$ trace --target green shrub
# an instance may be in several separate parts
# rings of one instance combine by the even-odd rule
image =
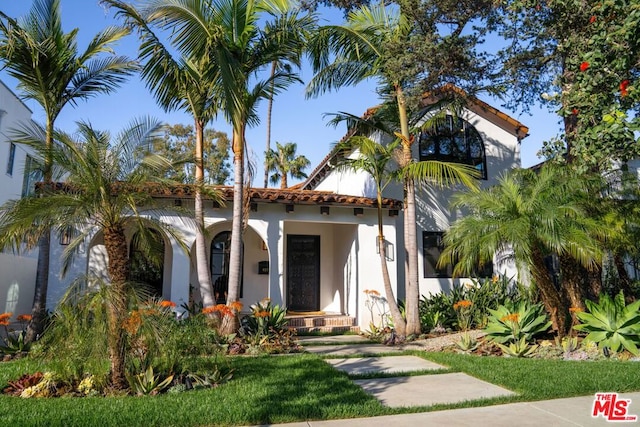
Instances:
[[[585,339],[596,343],[601,350],[606,347],[617,353],[622,347],[635,355],[639,355],[638,345],[640,345],[640,300],[625,306],[624,294],[620,293],[613,299],[606,294],[601,295],[598,303],[587,300],[585,303],[589,312],[579,312],[575,314],[582,323],[573,327],[579,331],[585,331],[589,333]]]
[[[487,325],[489,309],[496,309],[501,305],[525,302],[532,303],[538,301],[536,287],[522,285],[505,276],[494,276],[494,278],[476,279],[470,279],[462,285],[454,285],[450,293],[431,294],[422,298],[419,305],[421,325],[423,332],[428,332],[437,327],[445,329],[482,328]],[[470,318],[469,324],[460,325],[459,313],[454,309],[454,305],[461,301],[470,301],[472,304],[465,315]]]
[[[495,310],[489,309],[490,315],[487,326],[484,331],[488,340],[501,344],[510,343],[519,343],[524,339],[525,344],[533,341],[535,335],[543,333],[547,331],[552,324],[548,319],[545,311],[541,304],[532,304],[523,301],[515,305],[501,305]]]

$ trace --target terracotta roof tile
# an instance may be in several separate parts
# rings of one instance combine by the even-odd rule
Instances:
[[[314,205],[318,204],[357,207],[375,207],[377,202],[375,198],[360,197],[336,194],[331,192],[311,190],[262,188],[250,188],[245,190],[252,202],[265,203],[276,203],[306,205]],[[183,184],[170,186],[153,183],[148,183],[138,187],[140,191],[144,191],[158,198],[180,198],[189,199],[194,197],[194,185]],[[233,186],[209,186],[208,189],[220,192],[223,199],[233,201]],[[395,199],[384,198],[382,202],[384,208],[391,209],[402,209],[402,202]],[[55,191],[66,191],[71,192],[76,191],[71,184],[57,182],[55,186]],[[40,190],[44,188],[45,183],[38,183],[36,187]],[[114,191],[118,190],[119,184],[114,185]]]

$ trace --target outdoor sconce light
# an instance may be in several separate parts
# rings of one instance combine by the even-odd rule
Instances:
[[[251,212],[257,212],[258,210],[258,204],[254,202],[250,203],[250,208]]]
[[[364,211],[363,208],[353,208],[354,216],[356,216],[360,217],[364,215]]]
[[[329,206],[321,206],[320,209],[320,213],[323,215],[328,215],[330,214],[330,210]]]
[[[389,215],[390,217],[394,217],[398,216],[399,212],[399,210],[395,209],[390,209],[389,211]]]
[[[66,246],[69,245],[72,237],[72,232],[71,228],[68,227],[64,229],[60,235],[60,245]]]
[[[294,205],[292,204],[287,204],[286,206],[285,204],[285,209],[287,213],[295,212],[294,211]]]
[[[177,207],[181,207],[182,205],[182,200],[180,199],[174,199],[174,206]]]

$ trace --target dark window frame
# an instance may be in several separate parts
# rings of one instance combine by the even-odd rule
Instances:
[[[456,126],[454,126],[454,117],[448,113],[444,121],[437,124],[432,129],[423,131],[418,135],[419,143],[419,161],[432,160],[446,161],[474,166],[481,174],[480,178],[486,181],[487,177],[486,152],[484,142],[478,131],[468,122],[458,116]],[[479,155],[474,155],[473,151],[479,151]]]
[[[15,143],[11,142],[10,145],[9,150],[9,154],[6,171],[7,175],[12,176],[13,176],[14,164],[15,163],[16,145]]]
[[[443,241],[444,232],[436,231],[423,231],[422,237],[423,241],[423,274],[424,278],[452,278],[452,265],[449,264],[443,268],[436,268],[436,264],[444,248]]]

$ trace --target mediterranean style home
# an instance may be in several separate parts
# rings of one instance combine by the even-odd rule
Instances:
[[[365,327],[372,321],[379,323],[381,313],[373,313],[370,298],[373,290],[384,296],[377,243],[377,222],[375,193],[367,174],[354,172],[338,172],[334,167],[338,153],[332,152],[315,168],[306,181],[288,189],[249,188],[247,206],[248,217],[243,238],[243,267],[241,299],[245,307],[268,297],[272,303],[287,307],[290,312],[326,315],[320,321],[331,325],[331,317],[348,319],[349,325]],[[464,111],[455,121],[451,115],[435,132],[419,134],[414,149],[415,159],[441,159],[471,164],[479,170],[483,186],[492,185],[500,173],[520,165],[520,144],[528,130],[524,125],[477,99],[471,99]],[[194,221],[187,215],[177,214],[172,207],[193,208],[193,198],[187,185],[151,192],[166,209],[142,210],[143,215],[152,215],[174,227],[182,237],[183,244],[156,230],[164,261],[160,268],[146,268],[133,279],[148,283],[158,296],[175,302],[179,311],[183,305],[199,301],[194,250],[195,234]],[[448,269],[435,268],[442,234],[460,213],[449,210],[449,198],[453,191],[425,187],[418,194],[418,224],[422,294],[449,290],[454,282]],[[232,187],[217,187],[226,203],[206,202],[205,217],[209,263],[215,292],[219,302],[224,302],[227,280],[232,208]],[[107,258],[101,231],[96,229],[64,277],[60,275],[60,258],[67,242],[57,236],[52,238],[48,299],[48,307],[52,309],[74,279],[87,275],[105,278]],[[399,298],[403,297],[404,266],[402,218],[402,188],[390,188],[383,202],[384,233],[388,246],[388,267]],[[510,275],[514,273],[512,266],[495,262],[492,271]],[[133,263],[146,263],[131,243],[130,255]],[[2,141],[0,161],[6,159],[9,143]],[[3,265],[2,298],[7,299]],[[133,232],[127,235],[131,242],[135,240]],[[306,326],[323,326],[322,322]]]

